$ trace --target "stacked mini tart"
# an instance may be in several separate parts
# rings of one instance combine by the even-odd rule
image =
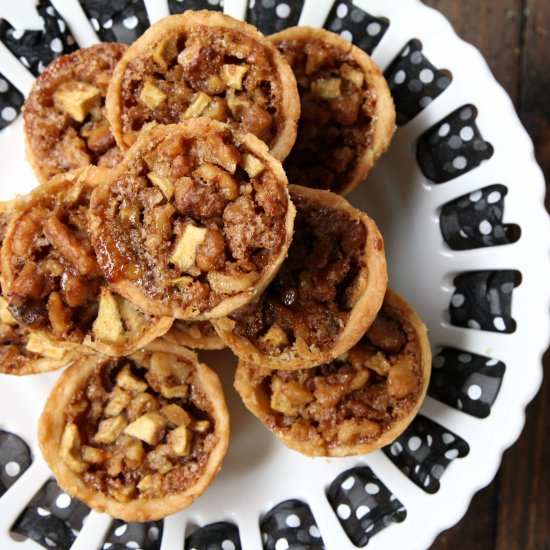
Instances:
[[[29,194],[0,205],[1,270],[0,327],[0,372],[21,376],[66,367],[47,401],[38,429],[42,452],[62,488],[95,509],[132,522],[158,519],[186,507],[204,491],[220,468],[230,439],[228,413],[220,380],[190,349],[220,349],[227,345],[239,359],[235,385],[246,406],[287,446],[308,455],[339,456],[367,453],[393,440],[407,427],[425,397],[431,360],[425,327],[405,300],[388,288],[383,239],[374,221],[340,196],[358,185],[390,143],[396,117],[388,87],[378,68],[365,53],[331,32],[297,27],[266,38],[252,26],[219,13],[189,11],[157,22],[132,45],[100,44],[57,59],[39,76],[23,108],[29,160],[41,184]]]

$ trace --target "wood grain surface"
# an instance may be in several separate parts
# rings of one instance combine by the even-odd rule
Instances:
[[[550,0],[424,0],[426,4],[441,11],[451,22],[460,36],[477,47],[484,55],[493,73],[509,94],[523,123],[535,144],[536,157],[543,170],[547,183],[546,206],[550,210],[550,194],[547,189],[550,178],[550,47]],[[474,497],[466,515],[460,523],[440,535],[432,546],[432,550],[516,550],[550,550],[550,377],[546,377],[540,391],[527,410],[525,427],[518,442],[505,453],[500,470],[492,483]],[[550,366],[550,352],[546,352],[543,363],[547,374]]]

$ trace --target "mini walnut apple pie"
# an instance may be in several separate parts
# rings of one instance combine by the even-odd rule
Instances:
[[[81,359],[63,373],[49,397],[39,423],[39,443],[45,459],[63,489],[92,508],[128,522],[157,520],[184,508],[203,492],[219,470],[228,445],[229,431],[228,414],[220,381],[214,372],[199,362],[191,350],[157,341],[150,347],[127,358],[88,357]]]
[[[271,154],[280,160],[284,159],[294,143],[300,108],[295,79],[288,65],[273,45],[252,26],[220,13],[205,11],[188,11],[183,14],[166,17],[149,28],[128,50],[116,68],[107,94],[107,115],[120,148],[127,148],[132,145],[144,124],[153,121],[164,124],[172,124],[187,119],[202,116],[239,126],[246,132],[252,133],[268,144]]]
[[[142,309],[156,315],[165,315],[188,320],[202,320],[227,314],[253,299],[267,286],[285,257],[291,239],[295,211],[288,194],[286,177],[279,162],[268,154],[266,145],[254,136],[207,118],[197,118],[175,125],[157,126],[144,130],[117,170],[117,175],[109,185],[99,187],[93,194],[91,207],[93,242],[101,269],[113,288]]]
[[[364,213],[354,208],[343,198],[330,192],[291,185],[289,189],[292,200],[297,210],[293,240],[288,255],[276,277],[258,300],[213,323],[220,336],[240,359],[272,368],[291,369],[310,367],[324,363],[342,354],[357,342],[374,319],[382,303],[387,285],[387,275],[383,239],[375,223]]]
[[[172,343],[181,345],[193,349],[216,350],[226,348],[225,344],[218,335],[210,321],[189,321],[175,320],[170,329],[163,337],[163,338]]]
[[[60,174],[15,202],[12,216],[3,243],[1,256],[2,288],[10,313],[17,322],[41,333],[43,337],[66,348],[75,348],[82,344],[109,355],[123,355],[131,352],[163,334],[170,328],[173,319],[166,317],[155,317],[140,311],[133,305],[110,290],[97,265],[88,230],[88,210],[91,193],[97,186],[112,177],[109,169],[91,166],[64,174]]]
[[[431,353],[426,328],[408,303],[389,288],[384,303],[376,319],[357,345],[332,362],[314,368],[298,370],[271,370],[260,365],[240,361],[236,374],[235,386],[247,407],[288,447],[310,456],[343,456],[365,454],[388,444],[403,432],[413,419],[426,394],[431,367]]]
[[[44,183],[54,175],[91,164],[112,168],[122,159],[122,154],[116,143],[104,114],[104,106],[107,89],[114,68],[126,49],[126,45],[114,43],[100,43],[58,58],[48,65],[35,82],[23,108],[24,124],[27,146],[27,157],[40,182]]]
[[[378,158],[388,147],[395,128],[395,111],[392,98],[385,79],[378,67],[365,52],[351,44],[343,38],[326,30],[306,27],[292,27],[269,37],[289,63],[296,77],[301,101],[301,111],[297,140],[284,165],[290,183],[329,190],[341,194],[347,193],[366,176]]]
[[[43,335],[32,331],[18,323],[11,314],[4,298],[0,296],[0,374],[25,375],[51,371],[63,367],[77,358],[77,354],[59,346]],[[0,244],[3,242],[15,201],[0,202]]]

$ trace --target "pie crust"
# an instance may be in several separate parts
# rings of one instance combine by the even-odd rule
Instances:
[[[189,320],[203,320],[228,314],[257,297],[275,275],[287,252],[292,235],[295,210],[289,198],[286,177],[279,162],[268,154],[266,145],[254,136],[207,118],[197,118],[175,125],[155,126],[143,131],[119,167],[111,184],[97,188],[92,197],[91,210],[93,244],[103,273],[113,288],[130,301],[149,313]]]
[[[267,143],[273,156],[280,160],[284,159],[294,143],[300,108],[295,79],[288,65],[273,45],[254,27],[224,14],[204,10],[169,16],[150,27],[127,51],[116,68],[107,95],[107,114],[118,144],[123,150],[132,145],[144,124],[153,121],[164,124],[173,124],[192,117],[205,116],[240,127],[245,131],[252,133]]]
[[[366,53],[340,36],[326,30],[307,27],[291,27],[268,37],[287,60],[295,74],[301,101],[301,111],[296,142],[284,165],[290,183],[329,190],[341,194],[346,194],[366,177],[378,158],[388,147],[395,129],[395,108],[386,80],[378,67]]]
[[[104,354],[116,356],[128,354],[168,331],[173,321],[168,317],[155,317],[141,311],[109,288],[98,267],[90,240],[88,224],[88,210],[91,193],[100,184],[112,178],[112,170],[90,166],[57,176],[16,201],[3,243],[1,256],[2,288],[10,312],[18,323],[24,325],[64,348],[85,350],[92,348]]]
[[[345,456],[366,454],[390,443],[406,429],[416,414],[426,394],[431,370],[431,351],[425,326],[408,303],[394,291],[388,289],[384,303],[377,318],[357,345],[337,359],[326,365],[297,371],[271,370],[262,365],[240,361],[236,373],[235,387],[249,410],[288,447],[309,456]]]
[[[45,459],[63,490],[92,508],[128,522],[157,520],[187,507],[205,490],[219,470],[228,445],[229,419],[221,384],[216,374],[205,365],[198,362],[196,355],[185,348],[172,345],[159,339],[143,350],[127,358],[86,357],[69,367],[62,375],[49,396],[39,423],[39,444]]]
[[[36,80],[23,108],[24,126],[28,159],[40,182],[45,183],[54,175],[91,164],[112,168],[122,159],[122,154],[115,141],[104,113],[107,88],[115,66],[126,50],[126,45],[115,43],[100,43],[60,57],[50,63]]]
[[[217,350],[225,348],[225,344],[218,335],[210,321],[191,321],[175,320],[170,329],[163,337],[168,341],[172,343],[181,345],[192,349]]]
[[[331,192],[292,185],[288,188],[297,211],[293,240],[287,257],[277,275],[259,299],[228,316],[212,322],[221,338],[241,360],[276,369],[299,369],[323,364],[340,355],[356,344],[376,316],[382,304],[387,285],[387,274],[383,239],[375,223],[364,213],[354,208],[343,198]]]

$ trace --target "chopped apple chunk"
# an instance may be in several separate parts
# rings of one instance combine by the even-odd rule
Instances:
[[[101,90],[89,83],[74,81],[62,83],[53,95],[55,106],[66,113],[77,122],[83,122],[90,111],[99,101],[101,97]]]
[[[168,436],[168,442],[171,446],[174,453],[178,456],[186,456],[190,453],[191,449],[192,439],[193,438],[192,433],[186,426],[181,426],[171,431]]]
[[[341,79],[337,78],[320,78],[311,82],[311,92],[314,97],[325,100],[329,100],[339,98],[341,95]]]
[[[109,401],[106,406],[104,411],[106,416],[116,416],[120,415],[125,408],[129,405],[132,399],[131,395],[118,386],[115,386]]]
[[[60,359],[66,354],[66,350],[52,343],[38,333],[30,332],[26,345],[26,349],[30,352],[54,359]]]
[[[244,291],[252,287],[259,277],[258,272],[242,273],[228,274],[220,272],[212,271],[207,274],[207,279],[212,289],[216,292],[224,294],[233,294]]]
[[[123,416],[120,415],[115,417],[102,420],[99,424],[97,432],[93,438],[94,441],[98,443],[113,443],[117,438],[125,427],[126,427],[127,423]]]
[[[173,251],[170,257],[170,261],[182,271],[189,273],[192,275],[198,275],[200,272],[196,266],[195,261],[198,246],[206,239],[207,229],[188,224],[185,228],[183,232],[176,241]]]
[[[209,95],[203,92],[200,92],[186,110],[182,118],[186,119],[199,117],[210,103],[212,99]]]
[[[174,185],[168,180],[160,177],[153,172],[148,172],[147,176],[151,183],[160,189],[160,190],[168,201],[171,198],[174,192]]]
[[[124,329],[121,318],[116,299],[107,287],[103,286],[100,291],[100,296],[98,313],[97,317],[92,326],[92,331],[94,336],[97,340],[109,343],[113,343],[120,342],[124,335]]]
[[[224,64],[221,68],[220,76],[227,85],[229,87],[234,89],[241,90],[242,88],[242,82],[244,77],[248,71],[248,66],[246,65]]]
[[[250,178],[253,178],[260,174],[264,169],[262,162],[258,158],[253,155],[249,154],[244,154],[242,158],[242,164],[244,169],[247,173]]]
[[[135,437],[150,445],[155,445],[159,442],[163,435],[166,424],[166,420],[160,413],[154,412],[150,412],[143,415],[133,422],[128,425],[124,430],[125,434]]]
[[[62,435],[59,452],[60,457],[67,466],[73,471],[77,473],[83,473],[88,469],[88,465],[82,461],[80,454],[81,448],[81,438],[77,426],[73,423],[66,424],[66,426]]]
[[[136,377],[131,371],[130,367],[126,366],[119,372],[116,378],[117,385],[126,390],[131,392],[136,393],[144,392],[147,388],[147,384],[143,381]]]
[[[139,97],[139,101],[146,106],[151,110],[155,110],[165,102],[167,98],[166,94],[163,92],[150,81],[146,81],[144,84]]]

